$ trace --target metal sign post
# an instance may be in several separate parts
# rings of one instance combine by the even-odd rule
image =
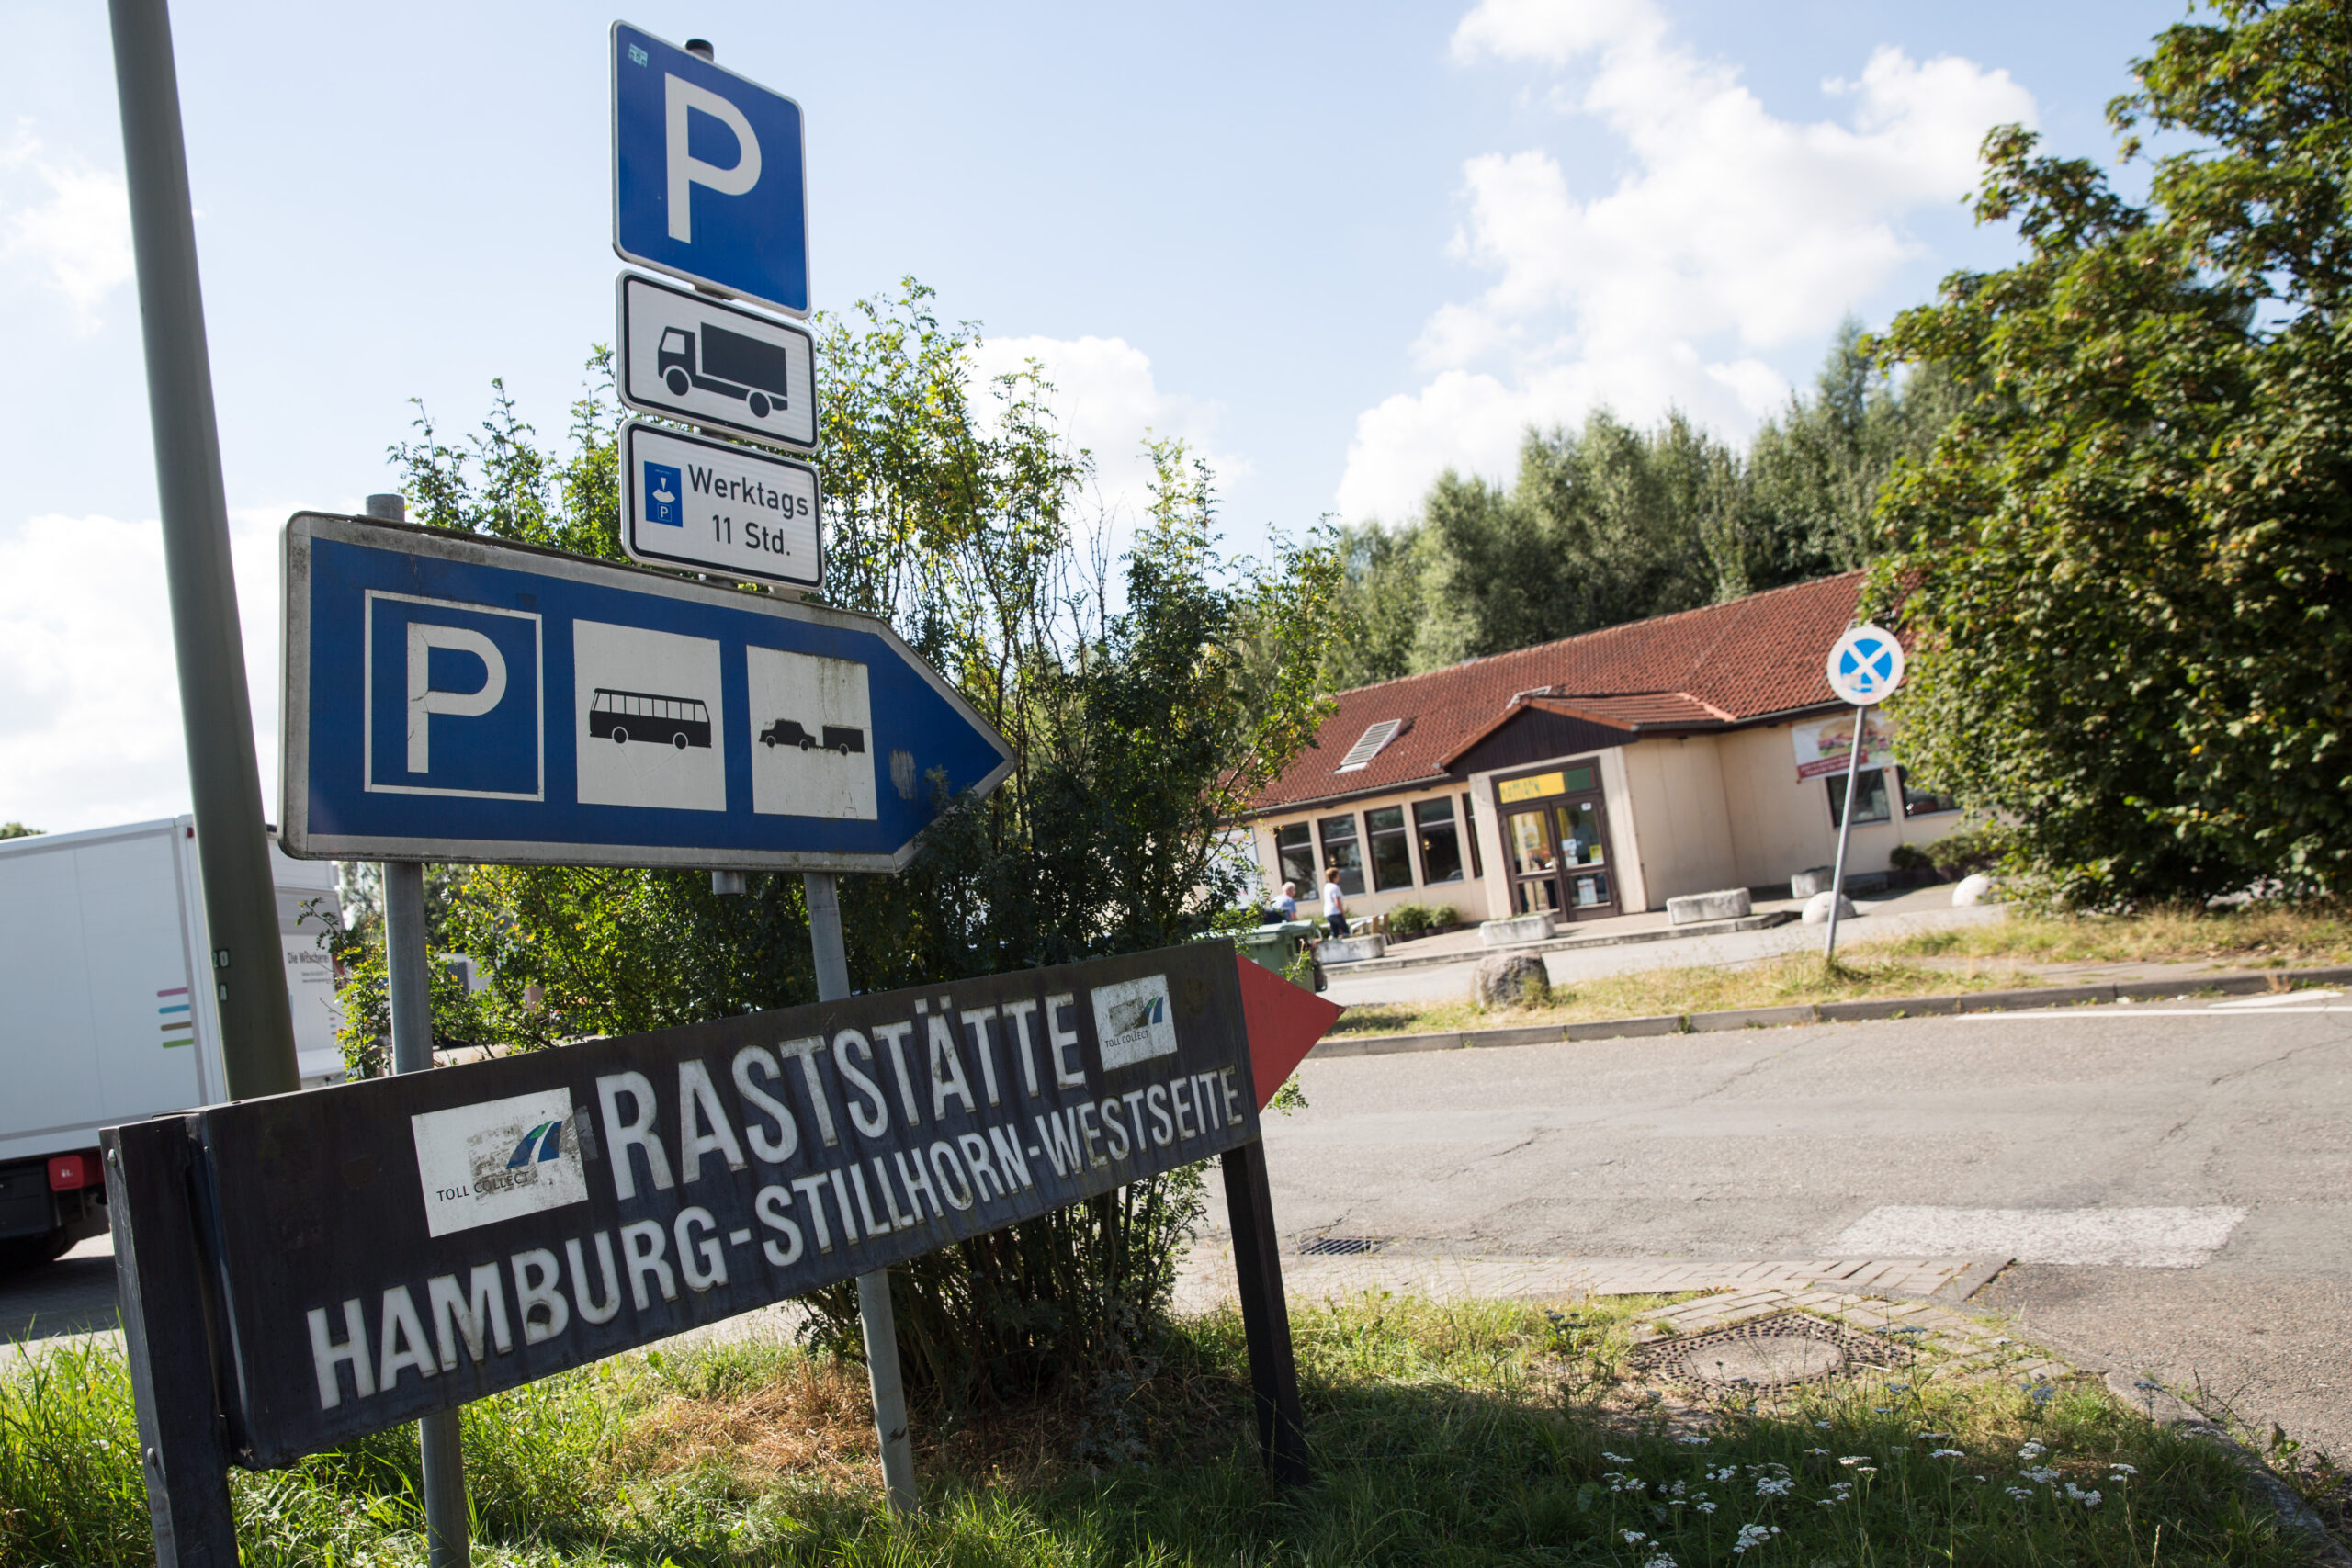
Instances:
[[[169,596],[190,788],[229,1093],[238,1098],[293,1091],[300,1079],[261,795],[233,575],[170,26],[164,0],[111,0],[111,22]]]
[[[413,861],[387,861],[380,863],[384,903],[384,944],[393,1072],[401,1074],[428,1071],[435,1066],[429,959],[430,938],[423,863]],[[430,1568],[468,1568],[469,1521],[463,1469],[460,1416],[455,1409],[427,1415],[417,1422]],[[384,494],[367,497],[368,515],[397,523],[404,515],[404,502],[399,495]]]
[[[1861,760],[1867,746],[1867,720],[1871,706],[1898,689],[1905,675],[1905,656],[1898,638],[1874,625],[1849,627],[1834,644],[1827,660],[1826,677],[1835,694],[1856,706],[1853,738],[1849,753],[1823,954],[1826,963],[1834,957],[1840,911],[1845,899],[1845,870],[1852,826],[1859,804],[1857,791]]]
[[[857,1276],[860,1316],[869,1371],[870,1393],[888,1496],[893,1512],[903,1517],[916,1510],[918,1495],[899,1357],[887,1269],[877,1269]],[[831,873],[804,873],[803,882],[817,987],[820,1002],[842,1000],[851,996],[836,879]]]

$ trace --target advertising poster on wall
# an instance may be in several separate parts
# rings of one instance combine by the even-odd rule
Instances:
[[[1792,725],[1797,780],[1801,782],[1844,772],[1849,763],[1857,721],[1866,722],[1862,768],[1892,767],[1894,761],[1891,748],[1895,728],[1883,715],[1871,709],[1862,721],[1863,710],[1849,710],[1831,717]]]

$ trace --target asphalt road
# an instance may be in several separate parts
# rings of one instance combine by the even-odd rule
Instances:
[[[1405,1253],[1739,1258],[2004,1254],[2020,1260],[1974,1298],[2065,1344],[2227,1397],[2244,1416],[2352,1458],[2352,1005],[2328,1001],[2288,1006],[2118,1006],[2052,1015],[2002,1014],[1308,1062],[1301,1076],[1310,1109],[1272,1122],[1268,1136],[1274,1208],[1288,1246],[1317,1235],[1382,1237]]]

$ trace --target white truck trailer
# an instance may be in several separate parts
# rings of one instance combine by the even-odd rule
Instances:
[[[99,1128],[228,1099],[192,818],[0,841],[0,1270],[46,1262],[107,1228],[97,1134]],[[344,1075],[331,959],[318,941],[324,919],[340,920],[331,863],[286,858],[272,845],[283,953],[303,1085],[339,1081]]]

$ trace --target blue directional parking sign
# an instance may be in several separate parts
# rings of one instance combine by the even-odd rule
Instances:
[[[801,110],[797,103],[626,23],[612,27],[615,176],[615,248],[623,258],[802,317],[810,310]]]
[[[1003,739],[888,627],[873,617],[551,552],[407,525],[301,513],[285,530],[282,842],[290,854],[316,858],[888,872],[903,868],[936,812],[935,778],[951,795],[991,790],[1012,765]]]

